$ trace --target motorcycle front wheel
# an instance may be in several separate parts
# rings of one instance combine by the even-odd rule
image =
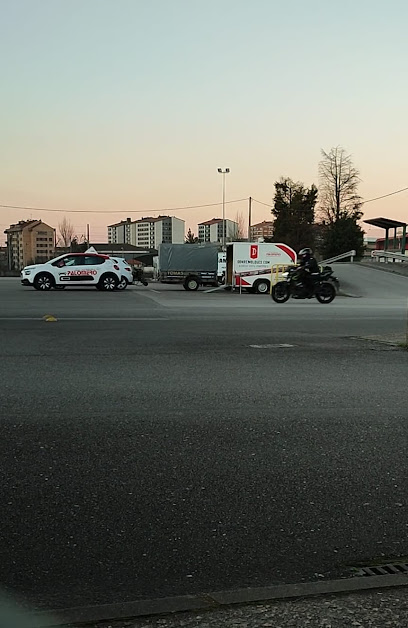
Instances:
[[[323,282],[317,287],[315,295],[319,303],[326,304],[331,303],[334,299],[336,295],[336,290],[333,284],[328,282]]]
[[[285,282],[279,282],[273,286],[271,295],[273,300],[277,303],[285,303],[290,297],[290,292],[288,284]]]

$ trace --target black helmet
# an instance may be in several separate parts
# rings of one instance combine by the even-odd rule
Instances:
[[[298,255],[299,259],[303,260],[304,261],[309,261],[312,256],[313,256],[313,252],[311,248],[305,248],[301,250]]]

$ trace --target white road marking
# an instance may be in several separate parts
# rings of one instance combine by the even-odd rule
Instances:
[[[59,317],[58,320],[61,321],[166,321],[171,319],[152,317]],[[0,317],[0,321],[44,321],[43,317]]]
[[[291,348],[297,346],[292,344],[280,343],[282,344],[267,344],[259,345],[254,344],[252,345],[248,345],[252,348],[261,349],[280,348]]]

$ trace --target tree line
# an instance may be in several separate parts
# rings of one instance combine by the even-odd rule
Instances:
[[[357,257],[363,256],[364,248],[364,233],[359,224],[363,214],[361,210],[363,201],[358,192],[361,175],[353,163],[352,158],[340,145],[327,152],[321,150],[322,158],[319,164],[319,188],[313,184],[309,187],[300,182],[295,182],[289,177],[282,177],[274,183],[275,191],[271,212],[274,218],[272,238],[265,238],[265,241],[286,243],[298,252],[303,248],[309,247],[316,251],[324,260],[351,250],[356,250]],[[237,225],[236,233],[228,234],[228,240],[246,240],[246,232],[242,213],[238,213],[235,219]],[[192,244],[200,241],[189,228],[185,239],[185,243]]]
[[[295,182],[288,177],[283,177],[274,183],[275,191],[273,205],[271,212],[274,218],[272,241],[284,242],[297,251],[305,247],[310,247],[318,252],[322,258],[327,259],[354,249],[358,257],[364,253],[364,233],[358,222],[364,214],[361,210],[363,202],[358,193],[358,186],[360,182],[359,172],[354,165],[351,157],[341,146],[332,148],[329,152],[322,151],[322,158],[319,164],[319,189],[313,184],[308,188],[301,182]]]

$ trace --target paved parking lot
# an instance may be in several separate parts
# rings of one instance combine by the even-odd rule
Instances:
[[[405,284],[396,283],[389,297],[338,298],[331,306],[293,301],[281,306],[262,296],[223,293],[189,293],[175,287],[149,285],[111,294],[79,289],[42,293],[20,286],[18,280],[0,280],[0,402],[2,407],[0,453],[2,468],[0,530],[0,582],[41,607],[67,607],[289,582],[348,575],[349,565],[376,558],[406,555],[407,469],[399,463],[406,438],[406,371],[408,355],[391,347],[355,340],[350,336],[404,331],[406,318]],[[45,314],[54,314],[57,322],[44,322]]]

